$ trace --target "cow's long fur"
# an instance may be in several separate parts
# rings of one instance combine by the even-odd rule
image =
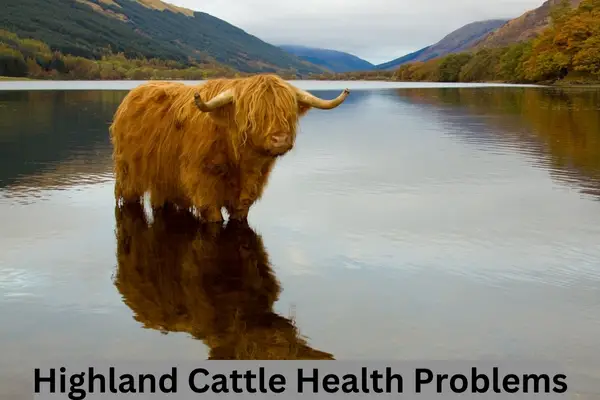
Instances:
[[[261,238],[246,222],[229,221],[226,226],[200,223],[189,211],[167,207],[155,211],[153,224],[147,224],[142,204],[129,204],[115,208],[118,264],[115,276],[115,285],[134,314],[134,318],[146,327],[164,332],[186,332],[208,345],[210,359],[334,359],[331,354],[311,348],[299,334],[293,321],[274,312],[273,306],[279,295],[280,287],[272,269]]]
[[[221,207],[225,207],[232,219],[245,219],[252,204],[261,197],[276,158],[292,148],[278,153],[270,144],[271,135],[285,133],[292,136],[291,146],[295,141],[298,120],[311,108],[298,102],[293,86],[276,75],[256,75],[251,77],[234,79],[214,79],[194,87],[177,82],[149,82],[132,89],[123,100],[116,112],[110,130],[113,152],[115,179],[115,198],[127,202],[138,202],[146,192],[150,192],[151,204],[155,209],[167,204],[174,204],[186,209],[193,207],[201,213],[205,220],[213,222],[222,221]],[[236,90],[235,102],[212,112],[201,112],[194,103],[194,93],[198,92],[206,102],[227,88]]]

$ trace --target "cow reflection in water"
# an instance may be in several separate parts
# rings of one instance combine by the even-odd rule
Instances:
[[[273,305],[278,298],[280,286],[273,272],[261,238],[246,222],[230,222],[225,226],[200,222],[187,211],[165,208],[154,212],[154,222],[148,224],[142,205],[135,203],[115,208],[118,262],[115,283],[125,302],[134,312],[134,318],[148,328],[169,332],[186,332],[203,341],[209,348],[209,359],[334,359],[332,355],[309,347],[305,339],[301,338],[293,321],[274,312]]]

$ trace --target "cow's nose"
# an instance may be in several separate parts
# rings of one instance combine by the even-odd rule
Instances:
[[[279,134],[281,135],[276,135],[272,136],[271,141],[273,146],[277,148],[282,147],[286,147],[290,145],[291,141],[291,136],[287,134]]]

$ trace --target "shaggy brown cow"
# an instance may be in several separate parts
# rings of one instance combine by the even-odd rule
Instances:
[[[274,312],[273,305],[277,301],[280,289],[261,239],[246,222],[229,221],[225,227],[215,224],[204,224],[188,211],[167,207],[154,211],[154,221],[150,226],[146,221],[143,205],[134,203],[115,208],[118,264],[115,276],[115,285],[134,314],[134,318],[146,327],[164,332],[186,332],[205,343],[209,349],[209,359],[334,359],[331,354],[311,348],[299,334],[293,321]]]
[[[231,219],[246,220],[250,206],[261,197],[276,158],[290,151],[294,145],[299,118],[311,108],[332,109],[341,104],[349,94],[348,88],[333,100],[323,100],[295,87],[276,75],[266,74],[234,79],[214,79],[195,87],[176,82],[151,82],[140,85],[129,92],[116,111],[110,130],[113,152],[115,179],[115,195],[117,202],[137,202],[146,192],[150,192],[152,209],[156,209],[170,203],[186,209],[193,207],[209,222],[223,222],[221,210],[224,206]]]

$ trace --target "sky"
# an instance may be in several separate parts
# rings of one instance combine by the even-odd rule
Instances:
[[[224,20],[273,45],[290,44],[327,48],[348,52],[376,64],[388,61],[437,42],[450,32],[468,23],[488,19],[511,19],[541,5],[544,0],[324,0],[202,0],[166,0],[167,2],[197,11],[202,11]]]

